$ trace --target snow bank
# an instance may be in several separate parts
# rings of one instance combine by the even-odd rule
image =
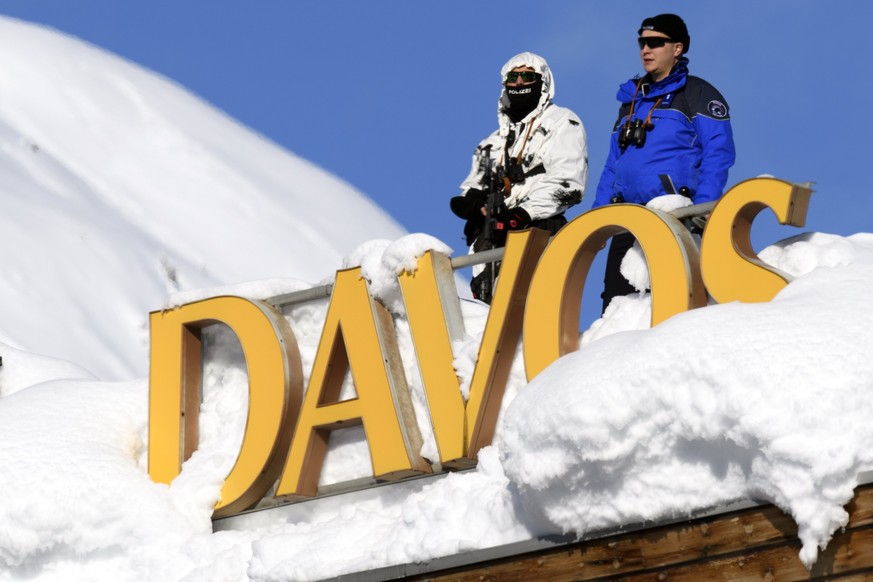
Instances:
[[[584,533],[633,522],[649,522],[691,515],[747,496],[776,503],[797,521],[803,543],[801,558],[808,565],[847,518],[842,506],[850,499],[859,473],[873,469],[873,431],[868,420],[873,398],[873,317],[867,295],[873,280],[873,234],[844,237],[817,234],[796,237],[761,254],[798,277],[770,303],[714,305],[677,316],[654,328],[602,334],[525,385],[519,363],[513,373],[495,443],[482,451],[476,470],[374,489],[353,503],[343,496],[308,502],[294,518],[277,511],[267,525],[213,533],[209,514],[239,443],[248,394],[239,345],[219,327],[209,332],[200,448],[170,487],[150,482],[146,472],[147,382],[106,383],[87,378],[80,370],[4,347],[0,386],[15,386],[0,399],[0,491],[0,580],[313,580],[524,540],[549,532]],[[322,484],[356,478],[369,473],[369,460],[361,433],[331,443]],[[287,308],[285,313],[298,337],[305,368],[311,365],[328,302],[322,300]],[[373,286],[386,288],[405,259],[388,252],[392,244],[374,243],[345,264],[368,263]],[[468,337],[455,347],[461,380],[468,381],[487,309],[477,302],[463,302]],[[613,328],[634,328],[649,299],[633,296],[618,300],[605,319],[633,319]],[[421,391],[404,317],[396,314],[400,347],[412,392]],[[393,247],[415,255],[429,245],[414,239]],[[427,416],[417,409],[420,424],[427,429]],[[292,283],[269,288],[296,289]]]

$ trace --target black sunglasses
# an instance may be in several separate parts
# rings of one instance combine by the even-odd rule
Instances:
[[[664,37],[639,37],[638,40],[638,44],[641,51],[646,45],[651,49],[659,48],[665,46],[666,43],[671,43],[676,42],[671,39]]]
[[[528,83],[534,82],[539,80],[542,78],[540,74],[535,72],[529,71],[511,71],[506,74],[506,81],[504,82],[511,83],[516,82],[519,76],[523,82]]]

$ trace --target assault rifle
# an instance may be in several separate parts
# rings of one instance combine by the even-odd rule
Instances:
[[[504,213],[505,209],[504,198],[504,181],[502,168],[492,169],[491,158],[491,144],[484,147],[484,157],[481,162],[484,167],[483,184],[487,189],[485,208],[486,213],[482,232],[474,248],[476,252],[505,246],[506,233],[498,227],[498,217]],[[482,272],[474,278],[474,293],[478,299],[490,305],[492,299],[500,261],[486,263]]]

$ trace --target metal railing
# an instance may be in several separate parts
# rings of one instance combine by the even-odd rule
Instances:
[[[269,298],[265,301],[277,308],[330,297],[333,287],[331,283],[303,290],[275,296]],[[453,270],[501,260],[506,250],[501,247],[476,253],[453,257],[450,262]],[[717,203],[713,201],[680,208],[668,213],[679,220],[683,220],[700,216],[710,213]]]

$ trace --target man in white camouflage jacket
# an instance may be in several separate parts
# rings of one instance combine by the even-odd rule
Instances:
[[[501,70],[502,88],[498,104],[498,129],[482,141],[476,148],[470,173],[461,185],[462,195],[451,199],[451,210],[466,222],[464,233],[472,251],[504,246],[507,231],[536,227],[555,233],[567,222],[563,212],[581,202],[585,192],[587,177],[587,148],[585,130],[578,116],[570,110],[554,104],[555,84],[551,71],[545,59],[529,51],[510,58]],[[492,281],[496,274],[479,269],[471,284],[474,297],[490,302],[491,290],[483,289],[484,278],[490,276]],[[499,198],[496,205],[488,205],[489,191]],[[487,208],[497,208],[492,218]]]

